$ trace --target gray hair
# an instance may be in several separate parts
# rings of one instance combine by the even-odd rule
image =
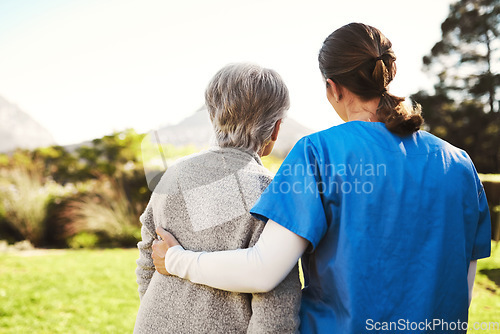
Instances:
[[[288,89],[279,74],[274,70],[263,68],[257,65],[245,63],[239,64],[229,64],[217,72],[210,82],[205,92],[205,102],[215,133],[215,140],[220,147],[234,147],[253,152],[257,152],[269,142],[275,125],[277,121],[284,118],[290,104]]]

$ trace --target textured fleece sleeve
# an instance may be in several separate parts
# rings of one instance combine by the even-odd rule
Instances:
[[[281,334],[290,333],[298,333],[300,321],[299,316],[301,297],[301,286],[299,276],[298,265],[296,265],[282,282],[274,289],[266,293],[256,293],[252,294],[252,316],[249,323],[247,333],[267,333],[272,334],[277,333]]]
[[[155,270],[152,257],[152,244],[156,236],[154,223],[152,206],[150,201],[144,213],[139,217],[142,224],[141,233],[142,240],[138,243],[139,253],[140,251],[139,259],[136,261],[137,265],[136,272],[139,296],[141,300],[148,287]]]

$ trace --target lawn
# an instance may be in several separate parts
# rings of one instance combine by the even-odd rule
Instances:
[[[472,328],[473,322],[495,322],[497,325],[500,324],[500,243],[492,243],[492,254],[491,258],[479,260],[473,293],[473,297],[469,313],[470,317],[469,324]],[[496,331],[470,331],[468,332],[481,333],[500,333],[498,326]]]
[[[81,250],[50,251],[39,253],[0,253],[0,333],[65,333],[132,333],[139,301],[135,281],[135,261],[139,255],[136,249],[110,249],[108,250]],[[491,258],[479,261],[478,272],[470,314],[470,322],[500,322],[500,247],[496,247]],[[496,333],[500,331],[476,331],[475,333]]]
[[[138,251],[133,249],[88,250],[51,251],[43,255],[25,256],[6,254],[0,254],[0,333],[66,333],[131,333],[135,322],[135,317],[139,304],[134,272]]]

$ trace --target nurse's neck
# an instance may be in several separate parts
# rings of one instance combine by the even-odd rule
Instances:
[[[357,121],[370,122],[378,122],[380,121],[377,116],[378,105],[380,101],[380,97],[369,100],[363,100],[357,95],[352,93],[348,90],[344,88],[342,95],[338,96],[334,96],[334,98],[329,98],[330,102],[339,116],[345,122]]]
[[[379,104],[380,98],[373,99],[368,101],[363,101],[358,98],[354,98],[345,104],[345,109],[347,121],[358,121],[375,122],[379,122],[377,115],[377,109]]]

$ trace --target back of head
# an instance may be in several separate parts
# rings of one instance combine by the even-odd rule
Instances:
[[[242,63],[227,65],[217,72],[210,82],[205,93],[205,101],[215,133],[217,144],[222,147],[231,147],[240,148],[253,153],[259,151],[270,139],[275,125],[277,121],[284,118],[289,106],[289,95],[287,87],[277,72],[252,64]]]
[[[360,23],[351,23],[336,30],[325,40],[318,56],[320,70],[325,78],[329,78],[336,83],[348,89],[365,101],[381,97],[377,112],[378,119],[385,124],[390,131],[400,135],[408,135],[418,130],[423,122],[419,107],[412,109],[403,104],[404,98],[394,96],[387,91],[387,87],[396,74],[396,57],[392,49],[392,43],[376,28]]]

